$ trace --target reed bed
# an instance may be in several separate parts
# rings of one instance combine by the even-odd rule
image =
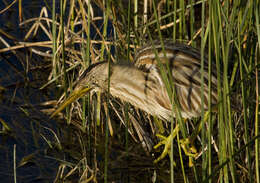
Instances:
[[[70,146],[73,163],[67,161],[61,161],[55,182],[65,181],[70,177],[76,174],[81,182],[113,182],[113,163],[117,161],[128,164],[124,168],[130,172],[139,171],[150,176],[143,178],[149,182],[260,182],[259,167],[259,82],[260,35],[259,12],[260,5],[259,1],[225,0],[220,1],[208,0],[185,0],[175,1],[167,0],[155,1],[151,0],[135,1],[120,0],[116,1],[110,0],[106,1],[60,0],[45,3],[37,17],[21,21],[20,25],[28,28],[23,40],[11,45],[3,39],[9,35],[1,36],[1,43],[6,46],[0,49],[0,53],[11,52],[16,55],[16,50],[23,48],[30,48],[32,53],[42,57],[50,67],[48,79],[39,89],[55,90],[59,97],[53,109],[70,94],[73,89],[73,84],[82,73],[92,64],[103,61],[118,63],[126,62],[133,63],[136,50],[145,43],[155,39],[159,40],[170,39],[176,42],[181,42],[200,49],[202,58],[207,54],[209,67],[208,71],[201,75],[212,75],[211,65],[216,64],[218,84],[218,96],[221,101],[217,108],[218,113],[211,113],[197,138],[196,146],[201,152],[199,157],[193,160],[193,168],[188,167],[188,158],[181,152],[179,139],[190,135],[198,122],[203,120],[206,111],[202,111],[201,118],[189,120],[185,125],[182,118],[172,119],[172,123],[164,123],[155,116],[150,116],[132,106],[112,97],[108,94],[90,93],[68,107],[56,120],[65,122],[76,134],[71,141],[70,137],[62,138],[71,142]],[[150,141],[157,141],[155,134],[160,133],[168,134],[177,122],[185,128],[178,135],[178,139],[172,145],[170,159],[166,158],[154,166],[152,154],[157,152],[146,150],[154,146]],[[123,146],[117,151],[111,147],[111,141],[117,140],[116,144]],[[40,33],[44,41],[33,42],[32,38]],[[133,149],[134,144],[140,144],[145,142],[141,149],[142,153]],[[123,181],[142,181],[131,177],[124,177]],[[58,142],[59,149],[65,151],[69,150]],[[103,162],[100,162],[98,153],[101,148]],[[110,159],[113,153],[117,154],[116,161]],[[136,166],[128,161],[135,158]],[[60,136],[55,134],[56,139],[55,144],[59,141]],[[232,98],[236,98],[237,104],[232,103]],[[175,84],[170,82],[169,88]],[[144,164],[139,163],[143,158]],[[209,83],[209,92],[212,85]],[[24,8],[20,5],[20,11]],[[201,92],[206,89],[202,87]],[[141,168],[146,166],[150,168]]]

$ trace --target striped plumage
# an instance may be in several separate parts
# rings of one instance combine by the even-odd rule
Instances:
[[[165,41],[162,48],[162,45],[159,41],[155,41],[153,44],[149,44],[141,48],[137,53],[135,59],[135,63],[136,67],[142,69],[146,72],[150,73],[154,73],[157,77],[162,88],[160,93],[157,94],[158,98],[158,105],[164,106],[168,110],[167,114],[169,114],[163,118],[169,119],[171,112],[171,104],[165,89],[164,84],[161,78],[160,70],[158,66],[158,59],[161,64],[164,65],[168,63],[171,70],[172,81],[174,82],[177,99],[180,105],[180,110],[182,117],[187,118],[196,117],[200,116],[202,107],[201,100],[201,56],[200,51],[196,49],[186,45],[178,43],[174,43],[170,41]],[[207,110],[208,108],[209,93],[208,86],[209,81],[208,72],[208,66],[207,57],[204,57],[204,109]],[[211,101],[212,105],[217,104],[217,86],[216,69],[213,64],[211,79],[211,87],[212,85],[211,93],[212,99]]]
[[[201,104],[201,69],[200,52],[192,47],[182,44],[178,44],[166,41],[164,44],[164,50],[159,42],[154,42],[153,44],[142,47],[137,53],[135,57],[135,66],[131,65],[126,65],[112,64],[110,70],[110,94],[132,104],[133,105],[153,115],[155,115],[163,119],[170,120],[171,116],[172,116],[171,103],[169,98],[157,64],[156,52],[158,52],[158,57],[163,65],[164,64],[168,63],[172,73],[171,74],[176,89],[177,99],[180,105],[181,117],[188,118],[200,116],[202,107]],[[92,66],[83,74],[76,87],[76,91],[87,86],[105,91],[107,90],[108,82],[108,62],[102,62]],[[208,110],[208,85],[209,81],[207,72],[208,70],[207,58],[205,56],[204,63],[204,109]],[[217,104],[217,83],[215,69],[211,69],[213,73],[211,77],[212,89],[211,93],[212,97],[212,104]]]
[[[165,98],[167,98],[167,95],[158,98],[158,94],[162,93],[165,94],[167,93],[163,92],[163,88],[157,83],[161,81],[152,74],[141,70],[132,65],[117,65],[112,64],[110,70],[110,94],[115,97],[119,98],[124,101],[128,102],[137,107],[153,115],[157,115],[162,118],[168,119],[170,114],[170,109],[166,109],[164,106],[159,104]],[[108,85],[108,62],[97,63],[92,69],[86,71],[78,82],[74,91],[78,91],[87,86],[89,86],[95,90],[107,91]]]

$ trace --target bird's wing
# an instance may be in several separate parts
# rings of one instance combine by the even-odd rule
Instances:
[[[207,107],[209,96],[209,91],[208,87],[210,79],[211,81],[211,88],[212,104],[217,104],[217,82],[215,70],[215,66],[213,65],[211,78],[208,75],[208,66],[207,57],[204,57],[204,64],[203,85],[201,78],[202,74],[201,65],[201,60],[200,51],[196,49],[186,45],[182,44],[178,44],[170,42],[166,42],[163,49],[160,44],[147,46],[139,50],[136,57],[136,66],[143,70],[147,72],[157,72],[159,76],[162,76],[162,72],[166,73],[170,81],[172,81],[175,88],[177,99],[180,105],[183,117],[190,117],[199,116],[201,111],[202,106],[201,101],[201,87],[204,86],[204,109],[207,109]],[[168,73],[167,67],[159,67],[161,66],[165,66],[168,64],[171,73]],[[161,95],[164,96],[165,94]]]

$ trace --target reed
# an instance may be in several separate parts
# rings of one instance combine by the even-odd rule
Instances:
[[[164,47],[164,40],[168,39],[187,44],[200,49],[201,61],[201,107],[205,103],[208,107],[207,112],[202,108],[200,118],[192,119],[185,123],[181,115],[181,107],[175,102],[174,81],[166,75],[171,72],[168,64],[164,68],[157,54],[158,64],[162,78],[172,105],[172,111],[176,118],[171,118],[169,124],[161,123],[162,121],[152,117],[132,106],[110,96],[110,85],[108,81],[108,94],[104,94],[91,92],[80,101],[75,101],[71,106],[67,107],[65,117],[67,124],[74,124],[74,119],[80,119],[81,123],[77,125],[78,129],[88,135],[86,145],[82,141],[79,143],[83,154],[95,154],[76,165],[82,176],[84,172],[80,167],[91,170],[93,177],[97,176],[98,164],[96,155],[98,136],[98,131],[105,132],[105,163],[103,171],[104,182],[109,182],[109,143],[113,134],[118,132],[114,131],[117,120],[126,126],[124,138],[127,155],[130,141],[129,134],[136,125],[136,121],[147,122],[153,132],[151,136],[155,137],[156,131],[163,126],[166,133],[172,131],[177,123],[180,128],[180,133],[176,134],[178,143],[173,143],[171,147],[169,169],[171,182],[175,182],[180,174],[176,166],[181,168],[182,182],[192,182],[195,176],[195,182],[248,182],[260,182],[259,169],[259,63],[260,45],[259,2],[254,0],[244,1],[240,0],[234,1],[227,0],[217,1],[213,0],[159,1],[150,0],[138,1],[108,1],[60,0],[59,4],[53,0],[51,18],[42,16],[47,10],[43,8],[38,18],[26,20],[20,25],[32,25],[25,37],[26,40],[36,34],[41,29],[48,40],[39,43],[21,42],[12,47],[2,40],[7,48],[1,48],[0,52],[14,51],[23,47],[41,47],[48,51],[37,52],[50,57],[52,69],[49,75],[49,79],[41,88],[48,88],[52,85],[59,86],[60,101],[64,100],[71,93],[78,78],[90,65],[102,61],[109,61],[110,64],[127,62],[132,64],[137,51],[144,43],[155,39],[160,41],[163,53],[167,53]],[[188,161],[182,152],[180,139],[192,136],[192,131],[199,131],[197,125],[202,120],[201,131],[196,140],[196,147],[202,151],[198,159],[193,159],[192,176],[188,175]],[[211,104],[214,102],[212,94],[214,83],[212,83],[213,73],[216,73],[218,106],[215,114]],[[135,132],[130,134],[133,139],[143,139],[141,131],[139,127]],[[207,54],[208,66],[204,66],[204,59]],[[205,91],[208,91],[209,99],[204,98]],[[157,127],[153,121],[160,123]],[[165,157],[164,162],[169,162]],[[205,75],[209,82],[205,81]],[[205,117],[208,111],[209,115]]]
[[[224,2],[210,1],[174,1],[170,1],[155,3],[155,1],[148,3],[135,1],[133,5],[127,7],[120,3],[110,2],[106,4],[100,1],[98,5],[103,9],[103,32],[101,36],[101,45],[99,61],[103,60],[105,56],[105,52],[107,36],[107,29],[109,22],[115,22],[111,18],[118,20],[127,20],[128,24],[128,28],[123,25],[121,26],[117,23],[112,24],[114,30],[116,30],[114,40],[111,44],[117,47],[117,53],[125,49],[127,54],[125,57],[131,59],[131,55],[134,55],[136,44],[142,42],[141,38],[143,34],[147,34],[150,40],[157,38],[163,45],[163,39],[173,37],[173,40],[180,42],[185,42],[201,49],[201,66],[202,72],[201,79],[204,84],[204,75],[212,76],[212,65],[216,65],[217,80],[218,96],[220,101],[217,115],[209,113],[208,122],[202,126],[201,137],[201,148],[205,149],[202,155],[202,161],[201,174],[196,167],[196,163],[193,168],[193,172],[197,182],[204,181],[215,182],[209,177],[216,176],[224,182],[238,182],[238,177],[237,173],[240,168],[237,164],[243,162],[248,171],[248,180],[252,181],[259,180],[257,171],[253,172],[249,166],[255,159],[248,153],[253,150],[251,146],[246,146],[245,156],[248,161],[233,156],[239,149],[240,140],[236,134],[238,133],[236,127],[244,123],[244,131],[243,135],[245,140],[242,144],[247,144],[253,136],[249,127],[249,113],[258,116],[250,108],[251,104],[247,102],[250,96],[248,91],[256,91],[256,85],[245,86],[245,76],[247,81],[253,82],[259,66],[256,61],[257,57],[249,54],[252,50],[257,49],[257,39],[252,39],[254,34],[257,38],[259,28],[254,28],[253,23],[256,20],[256,25],[260,25],[253,11],[258,12],[257,5],[250,1],[241,6],[242,2],[222,1]],[[244,120],[239,120],[239,113],[232,108],[231,98],[235,95],[241,95],[243,107],[241,116]],[[160,67],[169,96],[174,96],[173,90],[174,82],[168,79],[166,74],[169,70]],[[177,122],[180,126],[182,139],[189,135],[187,127],[184,123],[180,115],[175,122],[173,118],[171,125],[171,130]],[[179,151],[184,183],[189,180],[186,174],[186,167],[180,149]],[[174,163],[172,155],[177,152],[172,146],[171,151],[171,182],[174,182]],[[96,117],[97,123],[102,117],[100,100],[98,96],[96,112]],[[209,56],[209,63],[208,71],[204,72],[204,54]],[[212,90],[211,81],[206,89],[202,83],[201,93]],[[144,7],[143,12],[150,10],[148,14],[151,18],[146,19],[139,7]],[[127,11],[121,10],[122,14],[114,10],[118,6],[122,6],[128,9]],[[90,42],[94,41],[90,35],[90,30],[85,33]],[[216,173],[214,170],[217,164],[212,163],[217,161],[221,168]],[[174,114],[176,114],[180,108],[173,103]],[[216,125],[218,129],[218,139],[213,129]],[[204,119],[205,110],[201,110],[202,122]],[[205,101],[203,95],[201,95],[202,106]],[[86,52],[91,53],[91,47],[89,47]],[[115,55],[117,63],[121,59]],[[208,105],[211,106],[212,100],[208,100]],[[165,30],[164,25],[170,25]],[[214,149],[211,143],[216,143]],[[254,45],[248,47],[249,42]],[[259,135],[257,130],[256,130],[255,136]],[[258,147],[258,140],[256,140],[256,147]],[[124,40],[123,37],[132,38]],[[132,10],[135,14],[129,14]],[[217,160],[213,155],[217,154]],[[88,7],[88,18],[90,12]],[[129,52],[130,47],[134,48]],[[255,148],[254,152],[259,152]],[[88,30],[90,26],[88,22]],[[213,110],[209,107],[209,111]],[[128,113],[127,109],[124,113]]]

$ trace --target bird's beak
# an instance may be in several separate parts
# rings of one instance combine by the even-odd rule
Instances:
[[[86,93],[91,92],[89,91],[93,88],[87,87],[87,88],[85,87],[83,88],[77,89],[73,91],[71,95],[60,105],[56,111],[54,111],[50,117],[51,118],[52,118],[60,112],[67,106],[78,99],[79,98],[86,94]]]

